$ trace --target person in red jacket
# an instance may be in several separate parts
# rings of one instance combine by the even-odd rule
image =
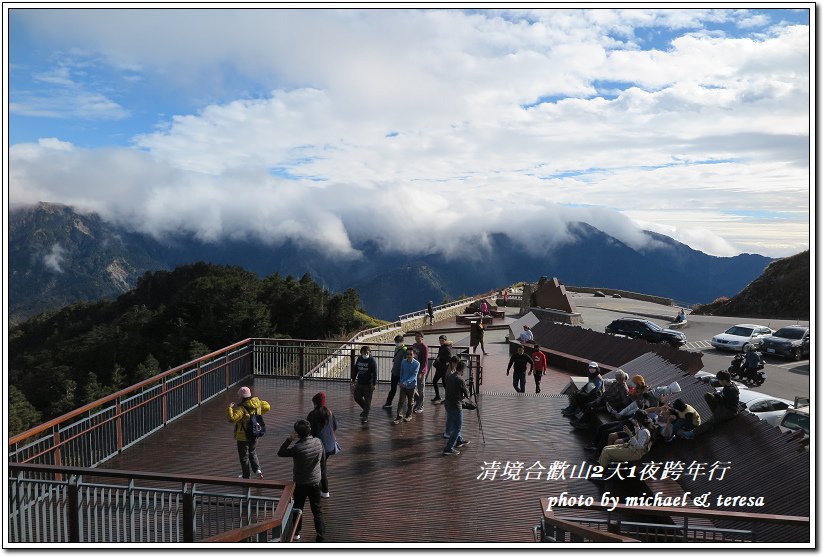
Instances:
[[[542,376],[545,374],[548,367],[547,360],[545,354],[540,349],[540,347],[537,343],[532,354],[533,369],[529,371],[529,375],[534,373],[534,377],[536,389],[536,393],[541,393],[540,387]]]

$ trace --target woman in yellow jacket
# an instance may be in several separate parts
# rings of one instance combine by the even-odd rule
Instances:
[[[250,388],[244,386],[239,389],[238,394],[242,400],[240,404],[230,403],[228,409],[228,420],[235,424],[234,436],[237,442],[237,447],[243,474],[237,477],[248,479],[254,471],[258,478],[263,478],[256,452],[257,438],[247,439],[246,432],[246,426],[252,414],[264,414],[270,410],[270,404],[252,396]]]

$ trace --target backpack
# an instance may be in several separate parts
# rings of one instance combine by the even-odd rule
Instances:
[[[251,413],[248,421],[245,426],[245,433],[247,440],[253,440],[263,436],[266,432],[266,426],[262,416],[256,412]]]

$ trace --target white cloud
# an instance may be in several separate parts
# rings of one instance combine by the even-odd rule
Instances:
[[[58,273],[63,273],[61,266],[65,258],[64,256],[65,250],[57,243],[53,244],[50,252],[43,256],[43,262],[47,268]]]
[[[564,239],[564,223],[581,219],[636,246],[644,239],[628,216],[711,253],[726,254],[752,247],[741,233],[758,220],[741,216],[733,232],[725,210],[742,204],[784,212],[809,208],[809,27],[784,25],[766,29],[760,16],[728,10],[589,10],[462,13],[457,11],[131,10],[26,13],[25,24],[64,46],[77,44],[119,68],[141,73],[131,77],[204,98],[226,97],[233,82],[268,92],[201,104],[199,110],[171,117],[156,131],[136,135],[133,149],[85,150],[51,143],[13,145],[10,156],[12,202],[60,201],[90,209],[158,235],[184,230],[208,240],[247,235],[278,242],[290,238],[353,257],[356,243],[371,238],[387,249],[456,253],[467,239],[501,231],[522,238],[538,236],[543,247]],[[757,221],[763,254],[804,250],[798,220]],[[118,107],[77,94],[73,108],[33,98],[12,107],[32,114],[81,113],[117,113]],[[683,31],[665,50],[641,50],[637,27]],[[760,35],[734,39],[702,30],[708,21],[758,27]],[[56,86],[74,81],[66,71],[40,76]],[[598,81],[620,92],[616,98],[594,98]],[[557,100],[523,109],[540,98]]]

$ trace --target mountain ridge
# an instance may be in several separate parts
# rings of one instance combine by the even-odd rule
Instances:
[[[42,203],[34,207],[13,209],[10,213],[9,295],[11,319],[19,321],[44,310],[55,309],[77,301],[114,298],[134,286],[140,276],[149,271],[166,270],[197,261],[238,266],[262,276],[277,273],[299,277],[307,273],[326,289],[339,292],[351,287],[358,290],[366,312],[393,321],[399,314],[423,308],[430,299],[437,303],[466,294],[483,292],[544,275],[559,277],[565,284],[591,285],[642,292],[668,297],[690,305],[736,294],[765,268],[771,259],[760,255],[744,254],[729,258],[707,255],[666,236],[646,231],[647,243],[636,249],[585,222],[569,223],[569,240],[542,254],[530,253],[511,237],[500,233],[488,235],[488,248],[466,246],[474,250],[473,257],[449,258],[439,254],[412,255],[381,251],[371,241],[354,246],[366,255],[360,258],[332,258],[287,240],[276,246],[248,240],[228,240],[213,244],[202,242],[188,234],[160,240],[110,224],[94,213],[82,214],[65,205]]]

